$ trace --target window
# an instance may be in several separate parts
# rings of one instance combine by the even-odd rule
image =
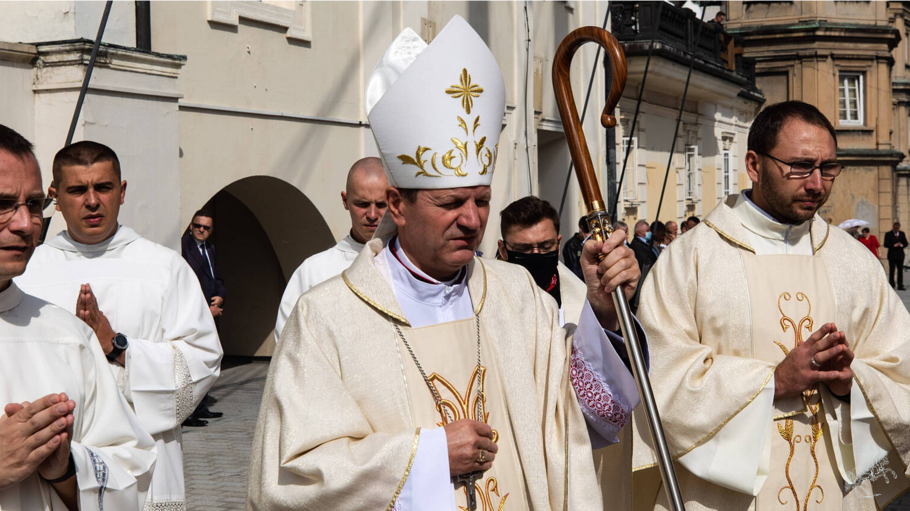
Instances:
[[[685,183],[686,199],[697,199],[697,183],[698,161],[698,150],[697,146],[686,146],[685,173]]]
[[[623,200],[638,200],[638,194],[638,142],[637,137],[631,137],[631,144],[630,153],[622,185],[622,196]],[[622,172],[622,163],[625,159],[625,150],[629,143],[629,137],[623,137],[621,147],[619,151],[620,158],[618,161],[618,171]]]
[[[854,125],[861,125],[864,123],[863,114],[863,75],[860,73],[841,73],[839,79],[839,119],[841,124]]]
[[[728,150],[724,150],[722,155],[723,173],[723,195],[729,195],[733,193],[733,173],[731,157],[731,152]]]

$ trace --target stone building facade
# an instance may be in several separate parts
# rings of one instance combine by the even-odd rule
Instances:
[[[903,2],[879,2],[806,1],[802,2],[726,2],[727,30],[743,38],[745,55],[756,60],[756,82],[770,104],[786,100],[801,100],[815,105],[834,123],[838,136],[838,158],[847,165],[838,179],[828,202],[820,211],[821,216],[835,225],[847,219],[858,218],[869,222],[871,230],[881,240],[894,221],[910,222],[910,191],[907,184],[910,171],[906,159],[910,138],[908,123],[910,116],[910,72],[905,18],[909,11]]]

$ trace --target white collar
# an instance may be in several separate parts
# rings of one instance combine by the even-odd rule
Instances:
[[[202,246],[204,242],[200,241],[194,237],[193,238],[194,242],[195,241],[197,248],[199,248]]]
[[[739,196],[732,209],[737,213],[742,225],[751,232],[763,238],[792,244],[796,240],[810,233],[811,225],[811,219],[795,225],[780,223],[752,202],[744,191]]]
[[[114,235],[106,240],[95,244],[84,244],[77,242],[70,237],[67,231],[63,231],[46,242],[47,245],[57,249],[70,252],[89,253],[102,252],[118,248],[128,244],[140,238],[140,236],[133,230],[127,227],[120,225]]]
[[[4,313],[9,311],[18,306],[22,301],[24,297],[24,294],[15,282],[11,281],[8,287],[0,293],[0,313]]]
[[[397,291],[403,293],[411,299],[424,304],[438,306],[446,304],[468,294],[467,281],[463,271],[453,279],[445,282],[434,279],[415,266],[408,258],[396,236],[384,249],[387,263],[393,285]],[[391,252],[393,242],[395,253]],[[421,277],[416,278],[415,274]]]
[[[349,234],[341,240],[336,244],[335,248],[343,252],[355,254],[359,254],[364,248],[365,244],[358,242]]]

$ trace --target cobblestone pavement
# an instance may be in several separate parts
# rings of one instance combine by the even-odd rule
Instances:
[[[183,427],[184,465],[188,511],[223,511],[244,510],[245,504],[251,446],[268,366],[268,360],[231,359],[227,357],[222,366],[222,374],[209,394],[219,400],[210,410],[225,413],[223,418],[209,420],[207,427],[197,428]]]
[[[183,428],[184,462],[188,511],[231,511],[244,509],[251,446],[268,366],[268,360],[248,360],[227,358],[223,364],[221,377],[210,394],[219,400],[211,409],[225,413],[223,418],[210,420],[208,426],[201,428]],[[910,492],[887,507],[884,511],[910,511]],[[906,306],[910,307],[910,291],[899,291],[899,295]],[[910,272],[906,272],[905,280],[910,286]]]

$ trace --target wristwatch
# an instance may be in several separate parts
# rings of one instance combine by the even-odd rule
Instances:
[[[113,348],[105,357],[110,361],[114,361],[127,349],[129,344],[126,336],[120,333],[116,333],[112,340],[112,344]]]

